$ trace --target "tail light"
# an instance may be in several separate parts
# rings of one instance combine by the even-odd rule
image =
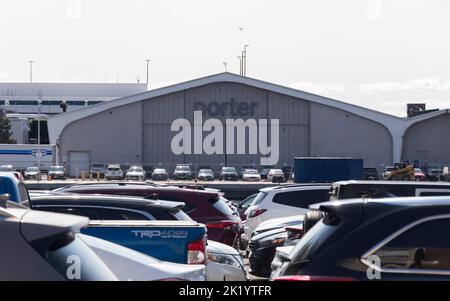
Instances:
[[[253,218],[258,216],[262,214],[268,210],[266,209],[255,209],[257,210],[252,210],[249,215],[250,218]]]
[[[234,230],[239,228],[239,221],[223,221],[219,222],[214,222],[208,223],[206,224],[207,228],[213,228],[227,230]]]
[[[358,281],[357,279],[348,277],[326,276],[318,276],[298,275],[293,275],[289,276],[284,276],[278,277],[271,279],[274,281],[297,281],[316,282],[347,282]]]
[[[204,264],[206,261],[206,240],[207,239],[203,238],[202,239],[189,243],[187,247],[187,263],[190,264]]]

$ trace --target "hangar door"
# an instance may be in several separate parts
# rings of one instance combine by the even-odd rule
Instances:
[[[71,177],[77,177],[81,176],[82,172],[89,172],[90,158],[90,153],[88,152],[76,151],[70,151],[69,154],[69,173]]]

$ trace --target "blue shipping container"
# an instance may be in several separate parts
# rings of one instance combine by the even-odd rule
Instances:
[[[346,180],[358,180],[362,178],[363,172],[363,160],[361,159],[330,157],[297,157],[295,160],[294,170],[295,180],[296,183],[328,183]]]

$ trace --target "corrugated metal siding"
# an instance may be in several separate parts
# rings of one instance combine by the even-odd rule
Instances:
[[[310,107],[309,102],[236,83],[217,83],[186,90],[182,92],[144,101],[144,156],[146,162],[209,164],[223,164],[225,160],[225,155],[184,155],[176,156],[172,154],[170,147],[171,140],[175,133],[170,132],[170,126],[173,120],[180,118],[185,118],[193,122],[194,103],[199,102],[207,104],[211,102],[228,102],[232,99],[237,102],[244,102],[248,104],[257,103],[253,116],[243,117],[244,120],[249,118],[262,119],[271,118],[280,120],[280,157],[279,164],[293,164],[293,156],[305,156],[309,154],[309,125]],[[227,155],[228,165],[255,164],[259,165],[260,155]],[[210,118],[217,118],[223,122],[228,118],[236,119],[241,117],[231,116],[229,110],[227,116],[214,117],[205,112],[203,120]]]

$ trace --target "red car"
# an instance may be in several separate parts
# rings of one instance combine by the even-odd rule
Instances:
[[[415,180],[418,181],[426,181],[426,176],[420,168],[415,168],[414,170]]]
[[[208,239],[226,244],[237,248],[241,231],[241,220],[238,213],[230,208],[225,198],[215,191],[203,190],[166,186],[140,184],[114,183],[106,184],[92,184],[68,186],[56,189],[55,192],[62,193],[97,194],[122,195],[142,197],[172,201],[182,202],[186,203],[183,211],[196,221],[205,224],[208,230]]]

